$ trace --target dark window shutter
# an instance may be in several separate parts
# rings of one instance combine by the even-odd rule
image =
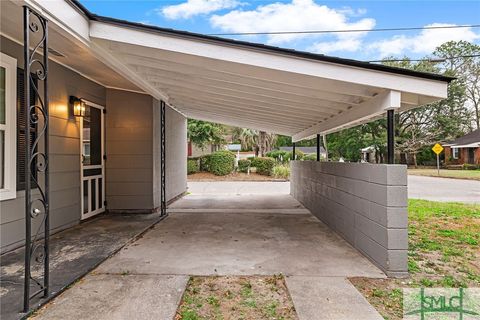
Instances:
[[[27,123],[27,118],[25,112],[25,96],[24,98],[25,88],[24,73],[23,69],[17,68],[17,190],[25,190],[25,164],[26,146],[25,131]],[[31,125],[30,138],[31,146],[37,135],[37,125]],[[36,95],[34,89],[30,87],[30,105],[34,104],[36,100]],[[32,188],[36,187],[32,178]],[[36,171],[31,171],[34,172],[34,176],[36,179]],[[37,85],[37,81],[35,81],[35,85]],[[33,162],[32,169],[35,164]]]

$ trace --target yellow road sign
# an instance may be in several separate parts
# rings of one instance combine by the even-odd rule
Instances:
[[[436,143],[432,148],[432,149],[437,155],[441,153],[444,149],[443,146],[438,143]]]

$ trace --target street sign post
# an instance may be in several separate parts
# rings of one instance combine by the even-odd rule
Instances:
[[[437,172],[439,176],[440,174],[439,170],[440,168],[440,164],[439,157],[440,153],[444,150],[443,146],[438,143],[436,143],[432,148],[432,150],[435,154],[436,152],[437,160]]]

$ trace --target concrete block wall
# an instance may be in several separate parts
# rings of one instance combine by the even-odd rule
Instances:
[[[392,277],[402,277],[408,275],[407,262],[408,237],[407,224],[407,170],[405,165],[397,165],[303,161],[291,161],[291,194],[317,217],[340,235],[388,275]]]

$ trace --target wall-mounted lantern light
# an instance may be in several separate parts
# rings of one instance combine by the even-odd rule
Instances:
[[[70,105],[73,110],[73,115],[76,117],[84,117],[85,115],[85,103],[79,98],[72,96],[70,96]]]

